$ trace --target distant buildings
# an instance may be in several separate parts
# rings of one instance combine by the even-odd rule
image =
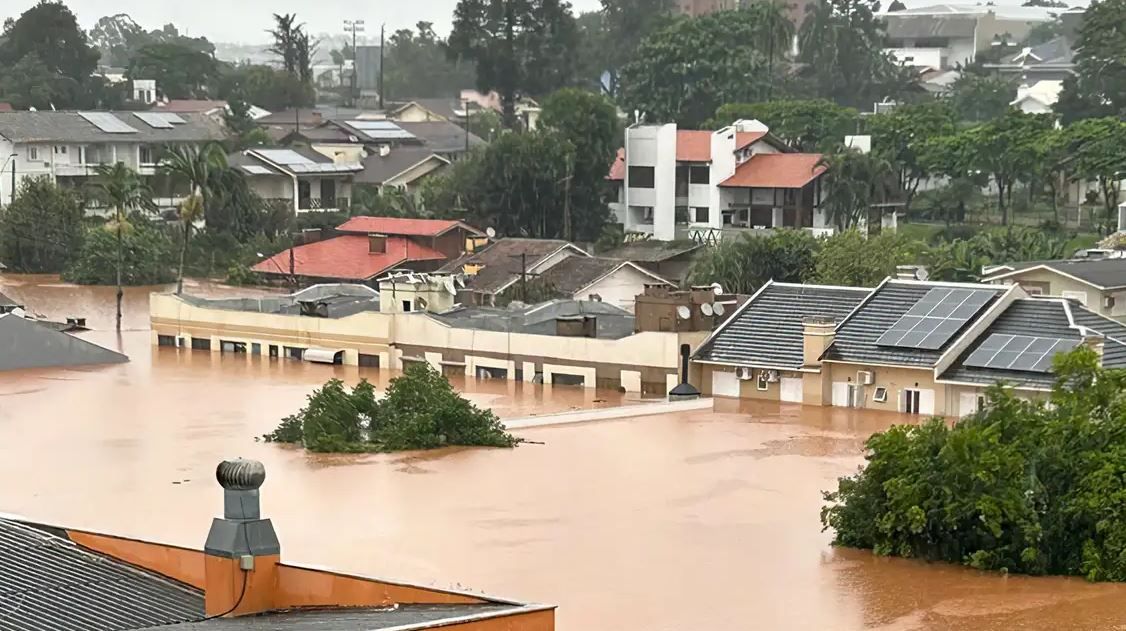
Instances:
[[[981,282],[1005,285],[1018,285],[1030,295],[1057,296],[1075,301],[1092,311],[1111,318],[1126,322],[1126,258],[1107,258],[1099,260],[1067,260],[1039,261],[991,266],[983,277]]]
[[[1035,25],[1053,20],[1052,10],[1039,7],[1026,7],[941,4],[882,13],[879,17],[885,20],[888,43],[886,51],[904,65],[937,70],[944,70],[973,63],[980,52],[1000,46],[1012,46],[1023,40]]]

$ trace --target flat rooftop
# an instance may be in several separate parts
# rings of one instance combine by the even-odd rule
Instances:
[[[555,300],[539,304],[526,306],[515,303],[508,308],[482,307],[463,307],[430,316],[454,328],[543,335],[556,335],[557,320],[593,316],[596,320],[596,337],[600,339],[620,339],[634,334],[635,322],[634,314],[604,302],[564,300]]]
[[[290,295],[220,298],[203,298],[182,294],[181,299],[195,307],[257,313],[287,315],[302,315],[306,307],[301,303],[306,303],[316,310],[318,317],[341,318],[367,311],[378,312],[380,307],[378,292],[363,285],[341,284],[324,284],[313,286]]]

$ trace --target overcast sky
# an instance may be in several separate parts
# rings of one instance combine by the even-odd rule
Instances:
[[[388,31],[413,25],[419,21],[430,21],[441,34],[449,29],[452,12],[457,0],[319,0],[313,3],[306,0],[65,0],[83,27],[87,29],[103,16],[126,12],[145,28],[155,28],[169,22],[192,35],[202,35],[212,40],[234,43],[256,43],[266,40],[263,30],[270,26],[270,16],[274,13],[297,13],[314,34],[340,32],[343,19],[363,19],[374,38],[378,37],[379,23],[386,22]],[[15,17],[35,4],[37,0],[0,0],[0,18]],[[571,0],[576,11],[592,10],[599,5],[599,0]]]

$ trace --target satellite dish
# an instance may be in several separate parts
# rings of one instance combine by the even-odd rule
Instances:
[[[917,281],[927,281],[929,278],[929,274],[927,270],[923,267],[917,267],[914,275]]]
[[[726,310],[722,303],[715,303],[712,307],[715,316],[723,316]]]
[[[418,304],[419,308],[424,310],[428,307],[428,303],[425,298],[421,298],[418,298]]]
[[[677,313],[678,317],[682,320],[687,320],[691,318],[691,312],[688,306],[681,305],[677,309]]]
[[[723,288],[719,283],[715,283],[710,286],[716,295],[719,295],[723,293]]]
[[[488,227],[485,232],[486,232],[486,236],[491,239],[496,237],[496,232],[495,228],[491,227]]]
[[[710,317],[714,315],[714,311],[711,303],[703,303],[700,308],[703,315]]]

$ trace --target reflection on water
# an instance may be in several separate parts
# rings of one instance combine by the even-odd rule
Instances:
[[[560,630],[810,629],[907,631],[1034,629],[1126,629],[1126,587],[1071,580],[1010,577],[832,549],[818,522],[821,492],[860,465],[865,437],[905,418],[897,415],[837,409],[722,401],[711,411],[520,431],[535,443],[512,450],[464,449],[363,456],[321,456],[253,441],[298,407],[311,389],[333,373],[350,382],[366,375],[385,385],[387,375],[350,368],[151,348],[147,331],[96,331],[85,334],[98,343],[120,346],[134,361],[106,368],[0,373],[0,509],[39,519],[197,547],[204,541],[211,516],[220,512],[221,496],[212,474],[217,460],[235,455],[259,459],[268,467],[262,508],[274,521],[288,560],[558,604]],[[616,395],[561,388],[552,391],[502,382],[473,382],[459,385],[506,417],[593,404],[594,396],[616,402]],[[112,292],[23,285],[21,298],[51,317],[74,307],[112,327]],[[146,327],[144,292],[130,291],[126,323],[134,329]],[[0,290],[15,295],[6,277],[0,277]],[[110,306],[91,303],[108,295]]]

